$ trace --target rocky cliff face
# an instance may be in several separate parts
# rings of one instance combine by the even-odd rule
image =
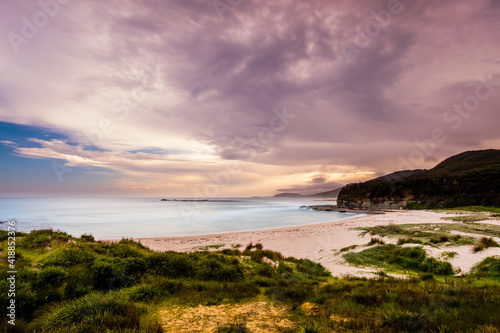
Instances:
[[[412,201],[408,198],[409,199],[397,200],[381,200],[373,201],[369,199],[364,199],[355,201],[339,200],[337,202],[338,207],[343,208],[354,209],[352,208],[361,209],[398,209],[402,207],[406,206]]]

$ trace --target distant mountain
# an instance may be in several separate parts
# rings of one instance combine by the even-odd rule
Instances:
[[[324,192],[316,193],[317,194],[304,195],[297,193],[282,193],[274,195],[274,197],[283,198],[298,198],[302,197],[307,198],[336,198],[340,192],[342,188],[338,188],[333,190]]]
[[[273,196],[273,197],[280,198],[292,198],[303,197],[303,195],[296,193],[281,193]]]
[[[342,189],[342,187],[333,190],[309,195],[311,197],[330,198],[337,198],[339,194]]]
[[[422,207],[447,207],[473,205],[500,206],[500,150],[488,149],[490,150],[469,151],[448,158],[430,170],[416,170],[400,171],[362,183],[349,184],[345,186],[339,194],[338,205],[342,207],[373,208],[398,208],[404,206],[417,204]]]

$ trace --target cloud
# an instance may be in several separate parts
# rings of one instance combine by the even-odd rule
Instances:
[[[65,136],[68,140],[37,140],[38,147],[9,144],[19,156],[61,160],[67,165],[104,168],[118,172],[124,177],[113,181],[114,185],[150,188],[156,183],[189,195],[190,188],[213,183],[209,174],[226,172],[227,162],[236,161],[242,167],[231,175],[231,184],[220,191],[233,194],[251,191],[262,195],[278,188],[310,191],[330,187],[368,175],[395,171],[400,163],[439,127],[448,138],[414,167],[431,167],[439,160],[464,150],[484,148],[485,143],[498,142],[500,87],[455,130],[443,118],[443,113],[472,93],[480,78],[499,74],[497,37],[499,6],[493,1],[402,2],[402,9],[348,61],[339,46],[342,42],[354,45],[358,28],[364,29],[375,20],[371,13],[387,9],[388,1],[359,2],[323,1],[245,1],[221,20],[210,1],[108,1],[104,3],[93,1],[73,1],[61,7],[59,13],[15,54],[8,43],[1,44],[0,121],[48,128]],[[21,34],[24,17],[31,18],[40,8],[37,3],[9,1],[0,4],[0,29]],[[272,131],[271,121],[285,107],[296,116],[279,131]],[[315,180],[310,175],[333,175]]]

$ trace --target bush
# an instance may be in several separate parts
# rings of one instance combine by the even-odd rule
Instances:
[[[154,327],[147,330],[141,330],[140,319],[145,310],[127,299],[123,294],[115,292],[110,292],[105,294],[95,293],[87,295],[81,298],[64,304],[49,311],[38,320],[37,320],[29,327],[35,331],[55,331],[76,332],[104,332],[109,330],[116,331],[136,330],[137,331],[161,332],[160,325],[153,325]]]
[[[350,253],[343,255],[347,262],[357,265],[369,265],[382,267],[385,264],[393,265],[405,269],[409,269],[437,274],[440,275],[448,275],[453,274],[452,266],[446,262],[439,261],[433,258],[426,258],[426,252],[420,247],[403,247],[391,244],[386,245],[382,245],[364,250],[358,253]]]
[[[438,275],[450,275],[454,274],[453,268],[452,267],[450,263],[436,260],[435,258],[427,258],[420,264],[419,269],[420,271],[432,273]]]
[[[123,243],[120,240],[120,243],[115,243],[111,244],[109,250],[111,255],[117,257],[121,258],[136,257],[142,257],[142,254],[131,246],[129,244]]]
[[[311,284],[304,281],[292,280],[281,280],[278,286],[267,289],[265,293],[272,298],[282,302],[290,302],[296,306],[301,304],[308,299],[312,299],[315,298],[315,294],[313,286]]]
[[[370,241],[367,245],[381,244],[385,244],[385,243],[381,238],[377,237],[372,237]]]
[[[262,264],[257,267],[256,271],[258,275],[266,277],[273,277],[273,276],[275,273],[275,271],[271,265],[267,264]]]
[[[84,267],[75,267],[71,271],[66,284],[64,288],[64,299],[70,299],[80,297],[90,293],[93,289],[92,276],[91,277],[92,272],[88,268]]]
[[[95,256],[91,251],[78,248],[68,248],[63,250],[52,253],[41,262],[42,267],[53,266],[69,267],[81,264],[90,264],[95,260]]]
[[[36,283],[38,287],[56,287],[60,286],[67,276],[68,275],[67,271],[63,268],[58,266],[49,266],[38,272],[37,277]]]
[[[131,298],[136,301],[146,301],[154,299],[161,298],[181,293],[185,288],[184,282],[179,281],[175,281],[167,279],[156,278],[146,283],[129,288],[123,291]]]
[[[500,278],[500,256],[492,256],[494,257],[490,257],[486,258],[482,261],[473,267],[472,272],[473,274],[481,276]]]
[[[324,277],[331,276],[330,272],[325,269],[321,264],[317,263],[315,263],[307,259],[297,259],[299,260],[295,260],[296,264],[296,269],[300,272],[306,274],[310,276],[319,277]]]
[[[50,246],[52,241],[63,242],[68,242],[70,238],[68,234],[64,232],[58,231],[55,232],[51,229],[43,229],[41,230],[34,230],[27,234],[23,234],[23,236],[19,242],[18,246],[30,249],[44,248]]]
[[[195,262],[196,254],[181,254],[173,252],[166,252],[162,253],[155,253],[147,257],[147,265],[155,272],[166,277],[176,278],[183,277],[190,278],[195,276],[197,269]]]
[[[434,244],[442,243],[447,242],[449,241],[449,237],[445,235],[439,235],[441,236],[432,237],[429,241]]]
[[[90,234],[83,234],[84,235],[81,235],[80,239],[82,240],[80,241],[89,242],[95,242],[95,238]]]
[[[133,282],[135,278],[134,276],[126,274],[124,271],[120,261],[115,259],[115,260],[104,258],[100,259],[93,264],[91,268],[92,279],[94,288],[101,290],[112,290],[121,288],[127,286]]]
[[[213,259],[209,259],[202,262],[197,272],[196,277],[198,279],[204,280],[225,281],[235,281],[243,279],[243,272],[240,266],[239,268],[238,262],[231,264],[225,263],[220,260]],[[222,257],[217,258],[221,259]]]
[[[363,288],[361,289],[357,289],[353,290],[350,294],[350,296],[353,300],[355,302],[358,304],[366,306],[380,306],[383,302],[383,298],[377,291],[373,291],[370,289]]]
[[[280,262],[277,270],[279,271],[277,272],[281,274],[286,273],[293,273],[293,268],[283,262]]]
[[[473,250],[474,252],[478,252],[490,247],[498,247],[499,245],[496,241],[491,238],[484,237],[479,240],[479,241],[473,248]]]
[[[401,237],[403,238],[399,238],[397,242],[398,245],[401,245],[409,243],[419,244],[423,244],[423,241],[419,239],[416,239],[412,237]]]

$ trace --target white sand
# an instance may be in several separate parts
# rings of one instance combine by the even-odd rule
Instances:
[[[391,211],[384,214],[367,216],[351,219],[327,223],[267,230],[198,236],[157,238],[137,238],[142,244],[156,251],[171,251],[188,252],[207,245],[224,244],[224,248],[229,248],[235,244],[242,244],[241,251],[250,242],[263,244],[264,248],[280,252],[285,256],[292,256],[298,258],[305,258],[320,263],[336,276],[354,275],[359,276],[372,276],[376,269],[354,267],[346,263],[338,252],[342,248],[352,245],[362,245],[369,242],[370,235],[361,238],[359,230],[351,230],[357,227],[366,227],[378,225],[424,223],[448,223],[442,217],[450,215],[443,213],[439,213],[427,211]],[[428,253],[438,259],[443,251],[458,252],[456,256],[449,262],[463,273],[469,272],[472,266],[489,256],[500,255],[500,248],[490,248],[474,254],[469,246],[435,248],[425,247]],[[499,243],[500,239],[496,239]]]

